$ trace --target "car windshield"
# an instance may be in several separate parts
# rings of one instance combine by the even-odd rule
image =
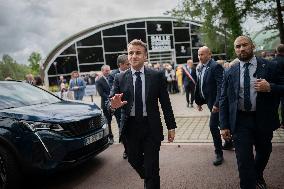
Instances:
[[[33,105],[47,103],[55,103],[61,101],[60,99],[39,88],[38,88],[27,83],[21,82],[0,82],[0,110],[10,108],[16,108],[20,107]]]

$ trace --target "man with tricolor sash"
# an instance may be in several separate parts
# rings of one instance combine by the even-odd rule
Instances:
[[[193,107],[194,98],[195,94],[195,87],[197,79],[196,71],[193,67],[193,61],[190,59],[188,59],[187,62],[187,64],[183,66],[183,76],[182,74],[183,80],[183,84],[186,95],[187,108],[188,106],[189,108],[189,104],[191,105],[190,107]],[[191,97],[190,98],[190,102],[189,99],[189,93]]]

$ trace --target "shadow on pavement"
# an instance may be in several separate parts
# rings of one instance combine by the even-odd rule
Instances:
[[[224,151],[225,162],[220,166],[216,167],[211,164],[214,156],[213,144],[180,144],[180,148],[178,145],[161,145],[160,161],[161,189],[204,189],[208,188],[213,189],[235,189],[239,188],[239,181],[235,155],[234,151]],[[61,189],[137,189],[143,188],[143,182],[128,164],[127,160],[122,159],[122,155],[123,149],[121,145],[115,144],[92,160],[76,168],[54,174],[50,176],[35,178],[29,178],[26,188]],[[284,144],[273,144],[273,151],[268,165],[264,173],[269,189],[279,189],[284,188]]]

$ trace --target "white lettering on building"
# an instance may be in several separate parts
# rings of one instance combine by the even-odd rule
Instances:
[[[171,40],[169,35],[160,35],[156,36],[151,36],[151,44],[152,50],[170,50],[171,48]]]

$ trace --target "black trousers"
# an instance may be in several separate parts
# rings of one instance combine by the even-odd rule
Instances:
[[[211,134],[212,136],[215,149],[215,154],[218,154],[223,155],[222,146],[222,141],[220,133],[219,124],[219,112],[214,113],[212,112],[211,112],[209,125]]]
[[[233,139],[235,147],[235,150],[238,166],[240,181],[240,185],[241,189],[256,189],[256,178],[263,178],[263,172],[268,162],[270,155],[272,151],[272,145],[271,141],[273,136],[273,131],[263,131],[257,128],[256,117],[254,113],[248,113],[238,112],[236,126],[236,130],[233,134]],[[255,157],[253,151],[253,146],[255,146]]]
[[[122,131],[121,124],[121,110],[119,109],[120,110],[116,110],[114,113],[114,115],[116,119],[119,131],[119,142],[120,142],[122,143],[124,147],[124,150],[127,154],[127,149],[126,142],[127,142],[125,137],[121,136],[121,129]]]
[[[184,85],[186,96],[186,100],[188,104],[191,103],[189,104],[193,104],[194,100],[195,93],[194,95],[195,91],[195,86],[193,85],[186,85],[185,87]],[[191,97],[189,102],[189,99],[189,93]]]
[[[281,102],[280,100],[281,107],[280,105],[281,109],[280,108],[281,111],[281,124],[284,125],[284,97],[281,97]]]
[[[128,156],[128,160],[131,165],[136,171],[143,180],[144,178],[145,184],[147,189],[160,189],[159,163],[159,154],[161,142],[159,141],[155,141],[152,136],[153,133],[150,132],[150,128],[149,123],[146,117],[144,117],[143,120],[136,121],[134,117],[130,117],[128,121],[127,129],[126,133]]]
[[[113,135],[111,127],[111,123],[112,117],[110,113],[106,107],[102,107],[103,112],[106,118],[109,130],[109,137],[112,138],[113,138]]]

